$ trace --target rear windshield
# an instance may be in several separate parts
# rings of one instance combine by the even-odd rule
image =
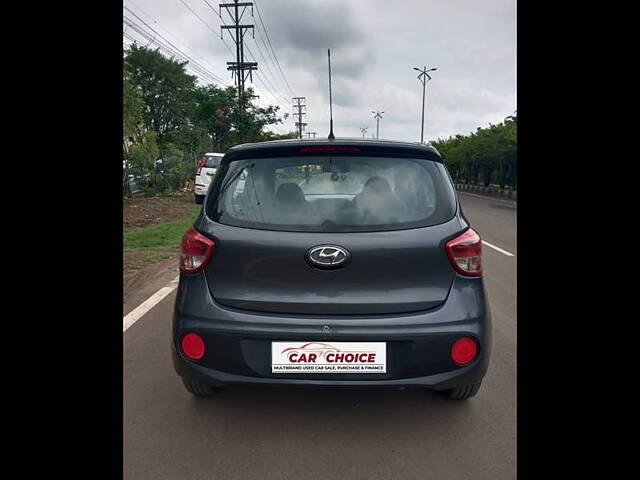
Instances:
[[[219,167],[222,156],[206,156],[206,160],[205,165],[206,168],[217,168]]]
[[[455,212],[455,196],[444,166],[440,163],[422,159],[351,156],[292,157],[246,159],[229,162],[217,184],[217,198],[208,205],[208,215],[216,221],[228,225],[260,229],[313,232],[382,231],[435,225],[451,219]]]

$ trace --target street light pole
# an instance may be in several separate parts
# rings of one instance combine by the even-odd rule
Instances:
[[[427,72],[437,70],[437,68],[432,68],[428,70],[425,65],[424,69],[421,69],[414,67],[414,69],[422,73],[417,77],[421,82],[423,86],[422,109],[421,139],[421,143],[424,143],[424,122],[425,108],[426,86],[426,82],[432,78]]]
[[[382,117],[382,115],[384,112],[385,111],[379,112],[381,111],[373,111],[371,112],[375,114],[374,116],[376,119],[377,124],[376,131],[376,139],[379,139],[379,122]]]

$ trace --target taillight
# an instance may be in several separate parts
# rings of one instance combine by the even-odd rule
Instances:
[[[215,245],[214,241],[206,237],[199,233],[191,227],[184,235],[182,239],[181,249],[180,268],[180,273],[195,273],[200,271],[205,268],[210,259],[214,253]]]
[[[478,350],[476,342],[472,339],[467,337],[464,337],[457,340],[452,346],[451,351],[451,355],[453,362],[460,366],[466,365],[473,361],[476,357]]]
[[[445,249],[453,267],[459,273],[466,276],[477,277],[482,276],[481,253],[481,240],[478,234],[473,229],[469,229],[462,234],[446,243]]]
[[[204,356],[205,352],[205,345],[203,339],[198,335],[194,333],[188,333],[182,337],[181,346],[183,353],[189,358],[195,360],[199,360]]]
[[[201,173],[201,171],[204,166],[206,162],[206,157],[207,156],[203,157],[202,158],[198,165],[196,175],[200,175]]]

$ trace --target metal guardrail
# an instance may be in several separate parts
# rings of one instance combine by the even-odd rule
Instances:
[[[495,187],[487,187],[475,185],[465,184],[460,183],[455,185],[457,190],[463,192],[467,192],[499,198],[514,200],[517,200],[517,191],[509,189],[502,189]]]

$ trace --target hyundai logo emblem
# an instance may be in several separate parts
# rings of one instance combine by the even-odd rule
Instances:
[[[308,261],[314,266],[327,269],[337,268],[346,265],[350,259],[351,255],[347,250],[341,247],[333,245],[318,245],[308,250],[306,256]]]

